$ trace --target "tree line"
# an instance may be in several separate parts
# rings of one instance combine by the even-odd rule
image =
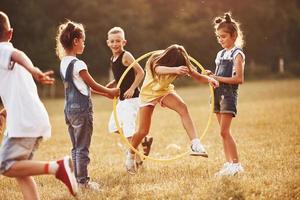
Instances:
[[[36,65],[43,69],[53,69],[58,73],[59,61],[55,54],[55,38],[58,25],[68,19],[78,22],[83,23],[86,29],[86,48],[84,53],[81,57],[88,65],[90,71],[96,76],[106,79],[108,75],[110,51],[106,45],[107,31],[114,26],[121,26],[125,31],[128,42],[126,49],[133,53],[136,58],[147,52],[165,48],[171,44],[175,43],[183,45],[191,56],[200,62],[205,68],[214,69],[214,62],[216,54],[221,48],[217,43],[213,27],[213,18],[221,15],[225,12],[231,11],[233,17],[239,21],[245,36],[246,45],[244,49],[246,56],[246,76],[253,78],[262,78],[269,74],[277,74],[279,65],[283,65],[286,73],[295,76],[300,76],[300,61],[299,57],[300,47],[299,37],[300,33],[300,2],[296,0],[288,0],[284,1],[276,0],[246,0],[240,1],[230,0],[143,0],[44,0],[0,0],[0,10],[6,12],[10,18],[11,24],[14,29],[14,36],[13,40],[14,46],[26,52]]]

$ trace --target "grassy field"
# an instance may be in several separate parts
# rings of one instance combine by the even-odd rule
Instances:
[[[240,87],[238,110],[238,116],[233,122],[232,131],[237,143],[241,161],[245,169],[245,173],[235,177],[215,178],[214,175],[224,162],[224,157],[216,120],[213,115],[211,126],[202,141],[209,153],[209,159],[186,156],[179,160],[164,163],[147,161],[137,175],[128,175],[124,167],[124,152],[121,141],[118,135],[107,134],[107,122],[112,109],[112,101],[101,97],[93,97],[94,107],[94,131],[90,150],[91,160],[89,170],[91,178],[102,185],[102,193],[86,192],[79,195],[78,199],[201,199],[300,199],[300,79],[272,81],[248,82]],[[154,114],[151,131],[154,141],[151,156],[158,158],[171,157],[188,149],[189,141],[178,116],[174,112],[157,107]],[[38,160],[46,160],[59,158],[70,153],[70,142],[63,116],[63,99],[57,100],[43,100],[49,113],[53,129],[53,135],[51,139],[43,143],[34,158]],[[209,91],[207,86],[199,86],[178,89],[178,93],[185,99],[200,135],[206,125],[209,113]],[[40,194],[42,199],[72,199],[63,185],[51,176],[41,176],[36,178]],[[0,200],[21,199],[21,194],[14,179],[11,179],[0,176]]]

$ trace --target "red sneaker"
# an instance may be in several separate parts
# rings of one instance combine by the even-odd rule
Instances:
[[[73,163],[72,159],[68,156],[65,156],[62,160],[58,160],[57,162],[59,166],[59,167],[56,173],[56,178],[63,182],[68,188],[70,192],[75,197],[78,191],[78,186],[74,173]]]

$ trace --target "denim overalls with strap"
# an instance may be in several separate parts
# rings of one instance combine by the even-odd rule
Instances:
[[[74,82],[73,77],[73,73],[74,65],[77,59],[73,59],[68,66],[66,72],[65,79],[61,73],[61,77],[64,83],[65,91],[65,108],[64,110],[66,123],[68,127],[69,134],[72,142],[72,158],[74,163],[75,173],[76,178],[78,183],[84,184],[88,182],[90,178],[88,177],[87,166],[90,161],[89,154],[89,150],[93,128],[93,119],[92,115],[93,113],[92,108],[92,104],[90,96],[83,95],[77,88]],[[90,94],[90,89],[88,87],[89,93]]]
[[[232,113],[234,117],[235,116],[237,111],[236,106],[237,102],[238,88],[238,84],[234,84],[220,83],[219,87],[215,89],[214,93],[215,97],[215,112],[226,113]],[[233,55],[234,57],[235,52],[239,50],[242,51],[242,49],[238,48],[237,48],[233,50],[228,59],[223,58],[226,51],[225,49],[221,52],[220,61],[218,65],[217,66],[215,73],[216,76],[227,77],[231,77],[236,74],[233,72],[234,60]]]

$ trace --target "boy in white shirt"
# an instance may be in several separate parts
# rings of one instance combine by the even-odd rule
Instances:
[[[39,199],[39,196],[36,184],[32,176],[39,175],[50,174],[54,175],[67,186],[71,194],[75,196],[77,191],[77,185],[73,171],[72,161],[70,157],[66,156],[62,160],[54,161],[32,161],[31,159],[41,140],[51,137],[51,128],[48,115],[44,106],[40,100],[37,92],[37,88],[33,79],[43,84],[53,84],[55,80],[49,76],[54,72],[50,71],[44,73],[34,66],[25,53],[14,48],[10,41],[12,37],[13,31],[10,25],[9,19],[6,14],[0,11],[0,96],[5,109],[0,111],[1,117],[6,117],[6,128],[0,151],[0,174],[9,177],[15,177],[21,189],[24,199]],[[4,121],[0,120],[0,128]]]

